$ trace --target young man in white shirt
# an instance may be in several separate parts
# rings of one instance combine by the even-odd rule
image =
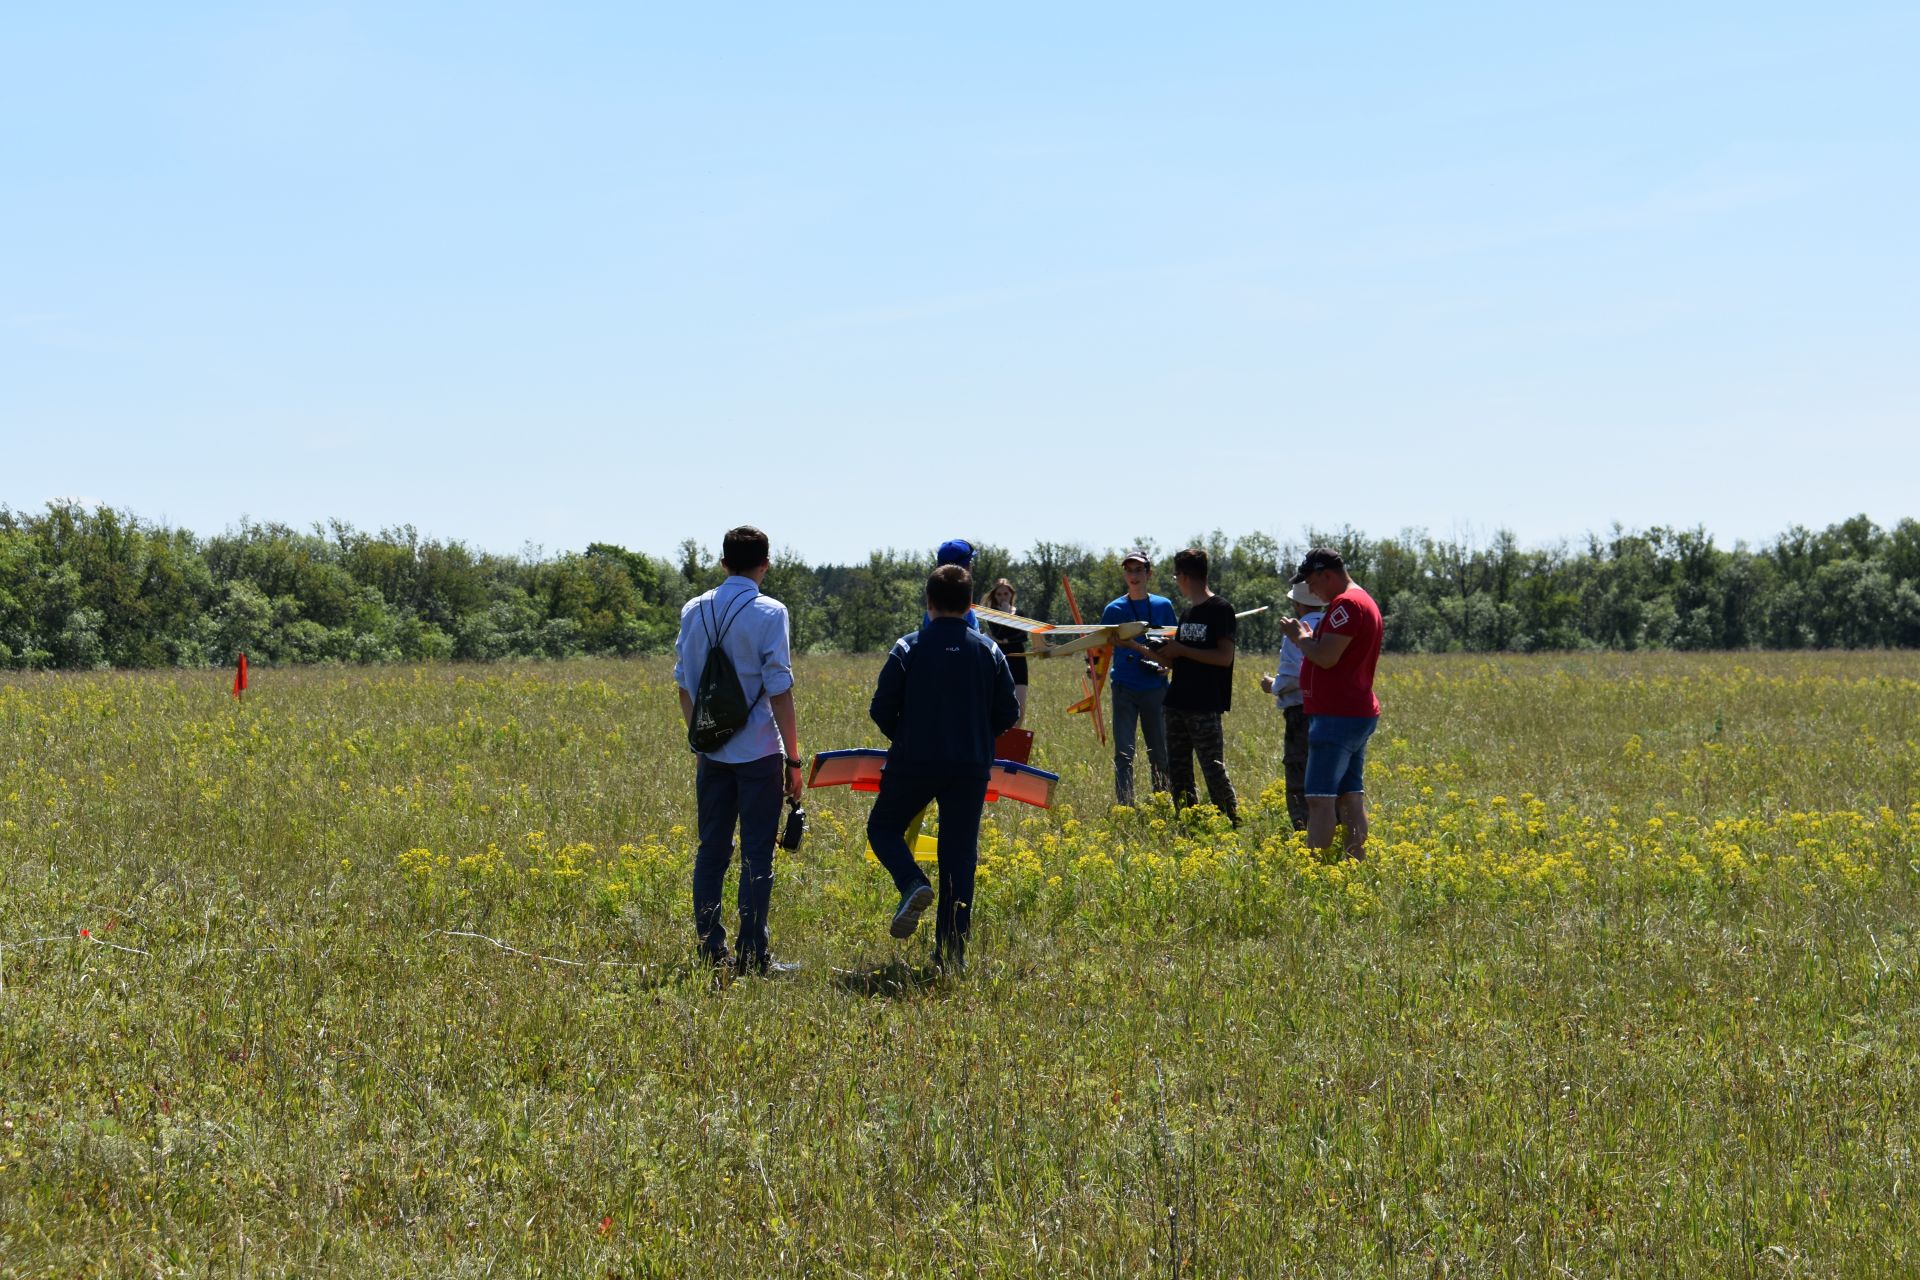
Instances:
[[[768,535],[753,526],[738,526],[724,536],[722,562],[729,576],[718,586],[683,607],[674,672],[683,720],[692,727],[697,690],[711,649],[718,644],[732,662],[749,709],[745,723],[717,748],[697,754],[696,787],[699,840],[692,883],[695,925],[702,955],[717,968],[735,959],[740,971],[765,973],[793,966],[775,964],[770,955],[767,922],[782,798],[798,803],[802,786],[791,663],[788,613],[784,605],[758,591],[770,565]],[[740,832],[737,956],[730,957],[719,917],[724,879],[732,858],[735,824]]]

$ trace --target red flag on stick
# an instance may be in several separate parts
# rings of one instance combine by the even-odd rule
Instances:
[[[245,653],[241,652],[238,656],[237,665],[232,687],[232,696],[238,700],[248,687],[248,663]]]

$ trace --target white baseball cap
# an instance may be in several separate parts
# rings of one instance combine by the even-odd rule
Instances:
[[[1310,606],[1324,608],[1327,603],[1318,597],[1303,582],[1293,584],[1288,594],[1288,598],[1292,601]]]

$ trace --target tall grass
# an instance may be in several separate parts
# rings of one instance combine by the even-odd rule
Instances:
[[[886,938],[891,886],[860,850],[865,798],[818,791],[807,847],[778,863],[773,945],[805,966],[796,977],[717,984],[689,962],[692,772],[664,662],[260,672],[244,705],[206,674],[27,678],[0,693],[0,1274],[9,1276],[1370,1275],[1900,1275],[1920,1270],[1914,1205],[1920,854],[1920,657],[1857,655],[1390,661],[1371,771],[1375,855],[1360,867],[1319,862],[1289,833],[1277,784],[1281,722],[1242,663],[1228,759],[1250,821],[1234,832],[1208,810],[1112,809],[1110,763],[1083,721],[1060,714],[1079,678],[1070,664],[1035,664],[1036,762],[1063,774],[1057,811],[990,807],[969,975],[935,981],[921,971],[926,946]],[[807,659],[797,686],[805,748],[868,744],[869,659]]]

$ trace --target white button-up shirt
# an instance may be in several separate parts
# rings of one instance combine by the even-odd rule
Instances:
[[[703,754],[716,761],[738,765],[785,752],[770,706],[770,699],[793,688],[788,611],[779,601],[760,593],[751,578],[733,574],[714,589],[688,602],[682,611],[674,671],[675,683],[691,695],[696,693],[710,646],[710,635],[724,635],[719,642],[733,662],[745,697],[751,705],[747,723],[717,751]]]
[[[1300,673],[1304,655],[1292,640],[1283,637],[1280,652],[1278,670],[1274,678],[1273,691],[1279,707],[1300,706],[1304,702],[1300,684]],[[1322,610],[1304,614],[1300,620],[1309,628],[1317,628],[1324,614]]]

